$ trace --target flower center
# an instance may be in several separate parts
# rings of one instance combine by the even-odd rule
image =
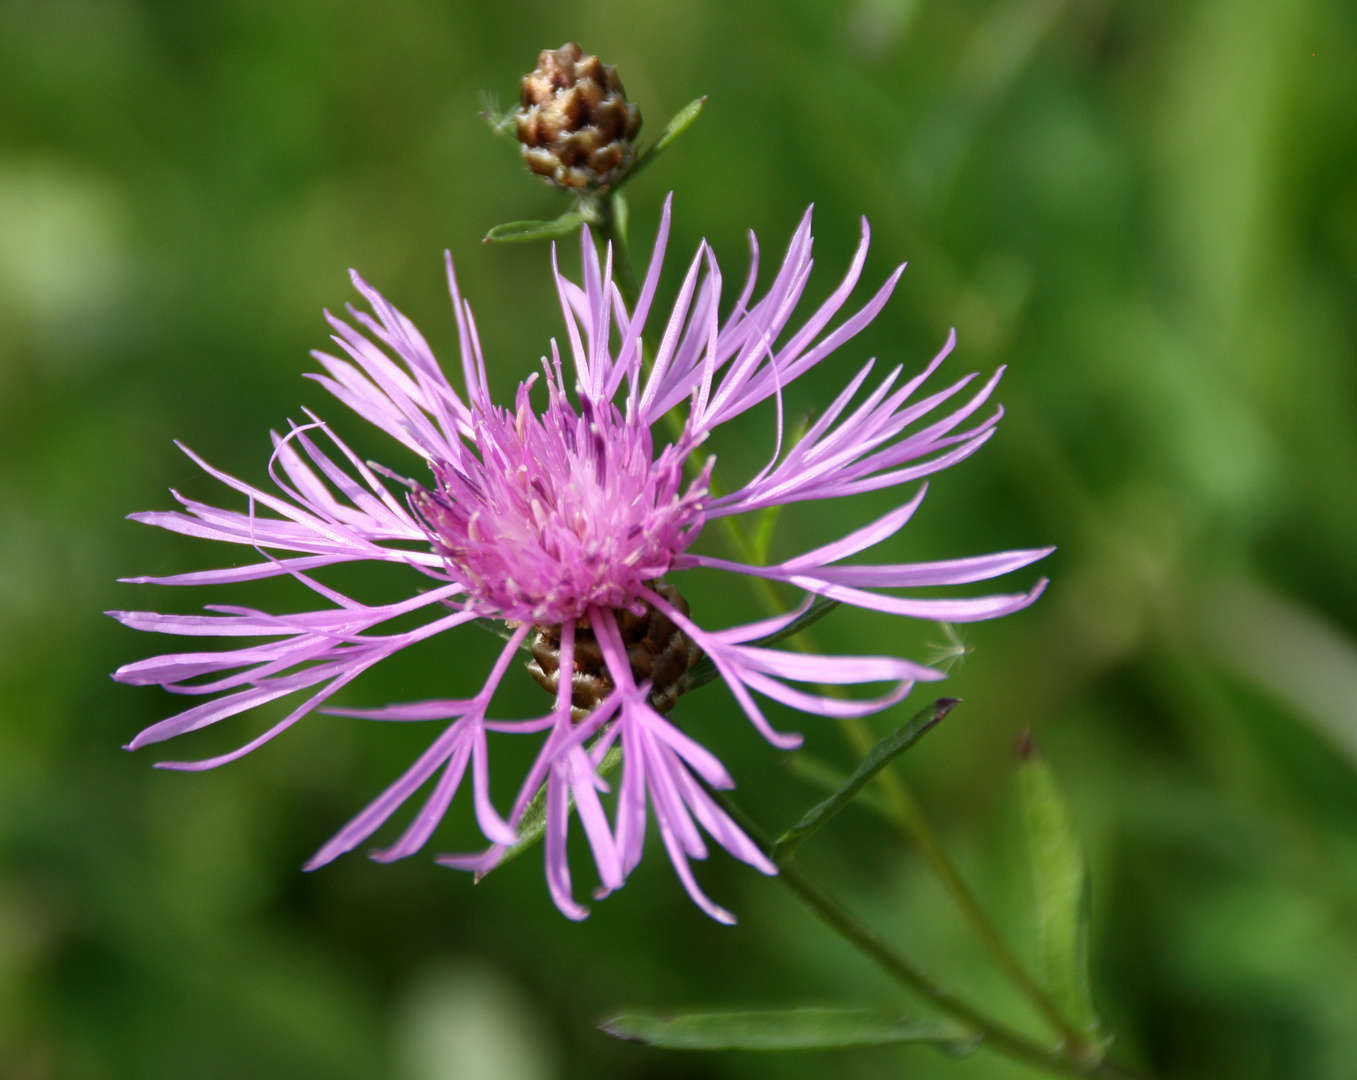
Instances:
[[[661,576],[700,531],[707,482],[705,474],[683,488],[684,448],[668,446],[656,458],[647,425],[626,419],[613,404],[583,401],[576,412],[552,380],[550,404],[542,416],[533,415],[528,403],[528,383],[520,386],[516,414],[501,409],[477,417],[473,445],[455,462],[434,461],[435,488],[414,490],[410,501],[451,573],[466,585],[471,602],[483,615],[555,625],[582,616],[591,605],[640,613],[645,609],[638,595],[642,584]]]

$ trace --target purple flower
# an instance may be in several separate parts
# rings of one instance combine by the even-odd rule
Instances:
[[[247,498],[246,512],[219,509],[174,494],[185,510],[132,515],[170,530],[254,547],[262,560],[249,566],[132,581],[162,584],[222,584],[289,574],[325,601],[316,611],[283,616],[235,606],[210,606],[206,615],[113,612],[128,626],[178,635],[245,637],[263,642],[227,651],[174,653],[124,666],[114,678],[207,699],[139,733],[130,750],[196,730],[276,698],[305,695],[281,721],[235,751],[202,761],[160,763],[166,769],[212,768],[252,751],[324,703],[367,668],[408,645],[484,616],[504,620],[512,631],[482,690],[473,698],[325,712],[374,720],[447,722],[422,756],[306,864],[312,870],[362,843],[425,784],[433,786],[404,834],[372,857],[385,861],[413,854],[429,840],[470,767],[474,816],[492,847],[477,855],[444,855],[439,862],[482,872],[497,864],[537,793],[545,788],[545,869],[553,900],[572,919],[587,913],[573,898],[565,851],[572,804],[592,849],[603,894],[620,887],[641,856],[649,812],[688,894],[714,918],[734,921],[699,890],[688,861],[708,855],[704,835],[765,874],[776,870],[706,790],[734,786],[721,763],[665,716],[697,656],[708,656],[755,727],[777,747],[794,748],[801,737],[773,730],[753,693],[829,718],[861,715],[885,709],[940,671],[898,657],[804,656],[755,644],[795,621],[800,611],[721,631],[701,628],[663,575],[696,567],[759,576],[858,607],[953,623],[997,617],[1029,605],[1043,590],[973,599],[909,599],[876,589],[964,584],[994,577],[1039,560],[1050,548],[920,564],[841,565],[901,529],[924,498],[923,486],[900,508],[834,543],[773,566],[753,566],[689,552],[708,519],[806,500],[832,499],[918,480],[972,454],[992,435],[1001,410],[965,426],[990,398],[1001,372],[965,397],[974,375],[916,400],[915,394],[953,348],[954,335],[924,371],[903,383],[897,367],[852,406],[873,370],[868,362],[795,445],[784,447],[782,389],[864,328],[884,306],[903,268],[897,269],[864,307],[827,332],[858,280],[868,248],[867,227],[845,280],[799,329],[786,333],[811,269],[810,213],[805,214],[768,293],[753,303],[759,252],[728,318],[718,318],[723,278],[709,247],[698,247],[647,373],[641,338],[656,293],[669,227],[669,202],[636,306],[629,312],[584,229],[582,288],[555,271],[575,374],[572,389],[555,342],[541,374],[546,408],[533,410],[537,374],[520,385],[513,411],[492,404],[475,323],[447,262],[467,396],[452,388],[416,327],[359,277],[352,278],[374,314],[349,309],[353,324],[327,314],[344,359],[316,352],[326,374],[312,375],[336,397],[426,461],[432,478],[422,484],[364,463],[316,416],[274,438],[269,473],[281,494],[266,493],[191,458]],[[713,429],[770,397],[777,405],[776,447],[767,466],[738,490],[715,498],[708,489],[713,461],[685,477],[685,467]],[[412,582],[410,600],[374,607],[342,595],[312,575],[330,565],[361,560],[399,563]],[[555,706],[540,717],[514,721],[490,715],[492,696],[531,634],[539,681],[555,691]],[[546,737],[507,817],[489,797],[488,736],[490,732]],[[887,693],[867,700],[820,696],[788,684],[892,684]],[[600,767],[615,746],[623,766],[610,824]],[[686,402],[688,416],[674,442],[657,447],[656,424]],[[383,623],[419,610],[430,614],[419,629],[381,633]],[[385,479],[408,488],[402,502]]]

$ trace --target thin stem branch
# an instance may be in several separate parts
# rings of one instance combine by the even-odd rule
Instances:
[[[1086,1057],[1090,1049],[1085,1037],[1064,1017],[1046,992],[1029,973],[989,918],[949,857],[928,822],[920,806],[893,764],[880,772],[875,781],[885,797],[895,819],[907,836],[912,840],[997,964],[1058,1035],[1069,1052],[1076,1057]],[[842,720],[842,729],[858,756],[866,755],[877,739],[862,717],[850,717]],[[755,578],[756,590],[772,614],[786,609],[774,583],[766,578]],[[732,517],[722,519],[734,526],[737,546],[745,558],[752,547],[741,524]],[[805,651],[817,651],[811,631],[805,630],[793,640]],[[836,694],[842,691],[835,687],[824,687],[827,693]]]
[[[1045,1020],[1060,1036],[1067,1051],[1076,1058],[1082,1058],[1090,1052],[1087,1040],[1061,1013],[1044,989],[1032,977],[989,918],[941,845],[908,786],[902,780],[899,784],[905,826],[921,853],[999,966],[1039,1011]]]
[[[630,257],[628,239],[618,225],[612,192],[607,192],[599,200],[597,206],[597,228],[604,243],[612,245],[615,281],[625,301],[633,310],[639,295]]]
[[[1084,1057],[1089,1051],[1087,1040],[1061,1013],[1047,993],[1030,974],[986,913],[940,842],[908,785],[894,768],[888,766],[880,775],[894,818],[919,851],[983,944],[1011,982],[1024,994],[1049,1025],[1061,1038],[1068,1052],[1075,1057]],[[856,752],[864,754],[875,744],[875,738],[861,718],[851,718],[844,730]]]
[[[1071,1055],[1065,1047],[1049,1048],[1012,1029],[944,989],[890,947],[809,876],[788,856],[779,863],[779,882],[828,927],[878,965],[899,983],[918,994],[941,1012],[971,1028],[990,1049],[1061,1076],[1102,1080],[1147,1080],[1144,1076],[1107,1061],[1083,1060]],[[715,790],[712,794],[750,837],[770,851],[769,839],[726,794]]]

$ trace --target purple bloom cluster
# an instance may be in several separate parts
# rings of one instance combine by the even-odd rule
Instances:
[[[954,345],[953,337],[925,370],[904,382],[897,367],[856,400],[873,370],[868,362],[795,444],[784,448],[782,390],[864,328],[884,306],[904,267],[897,269],[863,308],[828,330],[860,277],[868,246],[867,226],[846,278],[803,324],[787,332],[811,271],[811,213],[806,214],[768,291],[754,302],[759,250],[729,316],[719,318],[723,276],[709,247],[698,247],[646,371],[641,340],[658,287],[669,227],[669,202],[636,305],[629,312],[585,229],[582,287],[555,271],[573,367],[573,396],[558,346],[541,362],[545,409],[532,406],[537,374],[520,384],[512,411],[491,403],[476,326],[447,261],[466,395],[453,389],[417,328],[360,277],[352,277],[373,314],[350,309],[351,322],[328,315],[344,358],[316,353],[326,373],[312,376],[345,404],[426,461],[432,477],[398,499],[385,481],[400,479],[363,461],[315,416],[274,439],[269,471],[279,494],[260,490],[189,457],[249,500],[246,512],[214,508],[174,493],[184,510],[132,515],[175,532],[251,546],[263,560],[249,566],[132,581],[161,584],[220,584],[289,575],[324,599],[319,610],[288,615],[214,604],[202,615],[114,612],[129,627],[187,636],[241,637],[260,642],[225,651],[173,653],[127,665],[114,678],[207,699],[139,733],[131,750],[205,727],[274,699],[304,693],[304,700],[270,729],[227,755],[162,768],[206,770],[249,753],[319,707],[368,668],[405,647],[483,616],[506,620],[512,632],[481,691],[473,698],[325,712],[380,721],[443,721],[446,726],[408,770],[316,853],[307,868],[317,868],[367,840],[402,804],[433,780],[423,804],[401,836],[372,856],[383,861],[409,856],[429,841],[470,767],[474,816],[491,845],[483,854],[439,857],[447,865],[484,872],[502,858],[534,796],[546,786],[545,871],[555,904],[572,919],[587,914],[573,897],[565,849],[572,803],[592,851],[603,894],[620,887],[641,857],[649,813],[689,894],[710,916],[734,921],[699,890],[688,861],[708,855],[703,832],[737,858],[769,874],[776,869],[714,801],[707,789],[734,786],[723,765],[657,709],[650,681],[634,668],[621,625],[625,617],[664,617],[712,661],[751,722],[774,746],[793,748],[801,739],[772,729],[753,693],[829,718],[871,714],[901,700],[916,681],[942,679],[940,671],[892,656],[804,656],[753,644],[793,622],[799,612],[719,631],[701,628],[657,579],[669,573],[698,567],[764,577],[857,607],[957,623],[1000,616],[1029,605],[1042,591],[968,599],[909,599],[875,589],[955,585],[988,579],[1040,560],[1050,548],[917,564],[843,565],[843,561],[894,535],[920,505],[925,488],[883,518],[827,546],[773,566],[752,566],[689,552],[708,520],[800,501],[834,499],[918,480],[972,454],[992,435],[1001,410],[970,422],[990,397],[1001,373],[969,392],[974,375],[915,399]],[[768,465],[738,490],[716,497],[708,490],[712,463],[685,476],[685,466],[714,429],[769,398],[777,403],[776,448]],[[539,718],[494,718],[491,702],[515,655],[537,628],[560,640],[555,706]],[[359,560],[387,561],[414,572],[410,599],[388,605],[365,605],[321,583],[314,571]],[[546,735],[508,815],[502,817],[489,795],[488,733]],[[605,692],[586,714],[572,708],[577,656],[587,640],[606,672]],[[888,693],[868,700],[821,696],[788,684],[892,684]],[[610,820],[599,766],[614,744],[621,746],[621,772]],[[675,441],[656,449],[656,426],[669,410],[687,404],[687,417]],[[418,629],[381,633],[383,623],[419,610],[432,616]]]

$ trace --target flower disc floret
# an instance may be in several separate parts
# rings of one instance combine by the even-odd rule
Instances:
[[[474,450],[455,462],[431,461],[437,484],[431,489],[417,486],[409,499],[450,573],[466,584],[470,602],[482,615],[554,625],[583,616],[590,606],[642,612],[641,590],[645,583],[663,575],[701,530],[707,473],[684,485],[683,468],[687,447],[670,445],[655,456],[649,427],[625,416],[613,403],[582,400],[577,411],[563,393],[559,367],[546,366],[548,407],[540,418],[531,409],[532,380],[519,386],[516,412],[494,409],[473,421]]]

